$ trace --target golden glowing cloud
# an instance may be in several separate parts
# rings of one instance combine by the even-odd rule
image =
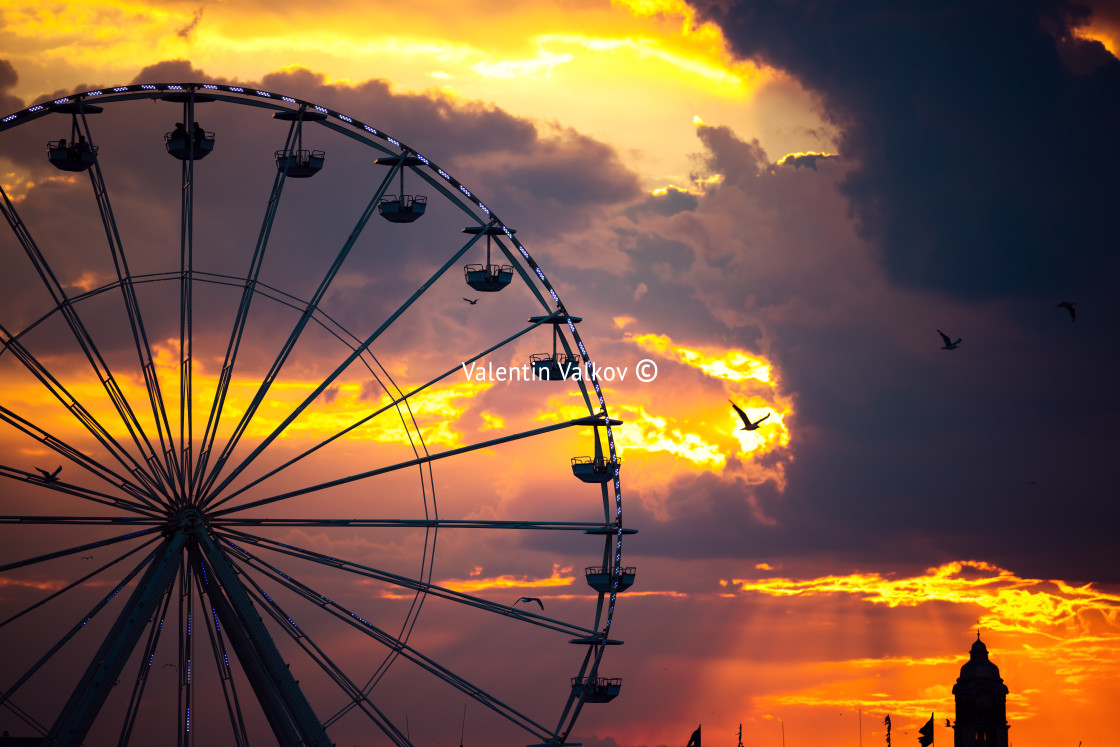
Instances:
[[[281,438],[319,441],[388,405],[393,400],[382,391],[373,401],[367,392],[369,382],[342,377],[285,429]],[[460,379],[430,388],[410,398],[408,407],[427,444],[455,448],[465,443],[456,423],[474,399],[494,384]],[[6,406],[32,421],[50,423],[52,433],[67,440],[85,432],[78,421],[59,410],[59,404],[39,382],[20,371],[24,384],[5,387]],[[271,434],[296,407],[314,391],[321,381],[294,376],[277,379],[244,433],[247,438],[262,438]],[[90,375],[84,361],[73,361],[80,374],[65,376],[67,391],[91,413],[115,439],[127,439],[128,433],[98,380]],[[409,436],[394,407],[345,435],[348,440],[398,444],[409,444]],[[153,356],[168,412],[178,413],[178,345],[176,340],[153,346]],[[219,437],[229,433],[250,404],[260,384],[259,378],[235,375],[228,390]],[[153,436],[157,432],[141,377],[117,373],[116,380],[146,433]],[[193,404],[196,420],[208,413],[219,379],[196,363],[194,370]],[[493,414],[483,414],[484,428],[504,428],[504,421]],[[400,381],[404,392],[416,386]]]
[[[904,578],[890,578],[877,573],[854,574],[801,580],[785,578],[755,579],[732,579],[730,583],[741,591],[791,597],[831,594],[852,594],[866,602],[890,607],[913,606],[935,601],[977,605],[988,611],[982,622],[986,629],[1066,639],[1073,630],[1086,642],[1113,639],[1120,645],[1120,595],[1099,591],[1090,584],[1073,586],[1061,581],[1021,578],[1009,571],[982,561],[957,561],[928,569],[924,575]]]
[[[688,348],[677,345],[666,335],[647,334],[645,335],[628,335],[627,339],[646,351],[659,354],[665,357],[675,358],[680,362],[699,369],[709,376],[738,382],[750,378],[763,382],[770,382],[771,365],[762,358],[740,350],[723,350],[712,347],[702,347]]]
[[[471,593],[493,589],[532,588],[555,588],[571,586],[575,579],[571,574],[572,566],[562,566],[554,563],[551,576],[542,578],[531,578],[527,576],[516,577],[509,575],[504,575],[493,577],[482,577],[480,568],[467,579],[448,579],[439,581],[438,585],[458,592]]]
[[[666,433],[668,440],[689,445],[679,450],[680,455],[692,457],[697,464],[722,466],[724,459],[716,457],[714,451],[722,451],[728,433],[738,440],[741,453],[764,452],[789,445],[790,433],[784,421],[792,412],[792,399],[780,392],[780,383],[770,363],[762,357],[743,350],[718,348],[710,346],[685,346],[677,344],[667,335],[628,333],[625,338],[646,352],[702,372],[705,376],[724,382],[729,396],[746,411],[753,421],[766,416],[763,427],[756,430],[742,430],[742,423],[729,405],[708,403],[690,408],[692,413],[685,428],[694,428],[692,434],[678,426]],[[624,442],[633,448],[659,451],[670,450],[665,448],[666,438],[649,438],[657,427],[664,429],[668,421],[651,418],[643,412],[640,416],[641,421],[656,428],[646,428]],[[698,444],[713,444],[712,449],[695,449]],[[715,415],[717,408],[723,417]]]
[[[614,145],[620,152],[638,154],[647,182],[688,181],[690,147],[664,148],[666,140],[694,142],[688,120],[700,108],[714,121],[739,129],[757,131],[755,115],[747,108],[762,87],[782,79],[779,73],[733,58],[718,26],[696,23],[695,12],[682,0],[637,0],[608,4],[580,0],[564,6],[525,4],[487,7],[439,1],[420,12],[408,5],[370,5],[348,0],[309,6],[248,0],[234,4],[158,3],[141,0],[77,0],[58,7],[20,0],[0,6],[0,45],[21,76],[15,94],[35,101],[56,90],[94,81],[106,84],[132,80],[140,66],[167,60],[186,60],[209,76],[240,80],[259,80],[269,73],[301,67],[320,73],[332,84],[357,84],[376,77],[389,81],[397,92],[427,91],[435,84],[450,97],[491,102],[512,113],[542,121],[558,121]],[[810,131],[819,118],[807,100],[801,117]],[[486,13],[485,36],[477,34],[479,12]]]

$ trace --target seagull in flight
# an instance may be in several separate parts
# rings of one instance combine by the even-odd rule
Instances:
[[[471,305],[475,305],[477,304],[479,299],[475,298],[477,299],[472,300],[465,297],[462,297],[464,301]]]
[[[746,430],[750,431],[757,430],[762,422],[769,418],[771,414],[769,412],[764,416],[754,422],[752,422],[747,414],[732,401],[728,400],[745,425],[739,430]]]
[[[1075,322],[1076,318],[1075,302],[1064,301],[1056,305],[1059,308],[1065,308],[1068,312],[1071,318],[1071,322]]]
[[[543,612],[543,603],[540,598],[530,597],[520,597],[514,604],[523,602],[528,603],[537,603]]]
[[[94,559],[94,556],[90,555],[85,555],[80,558],[81,559],[85,560]]]
[[[940,330],[937,330],[944,343],[941,349],[946,350],[955,350],[961,343],[963,338],[958,338],[955,342],[951,341],[950,337]]]
[[[43,482],[51,483],[58,480],[58,476],[62,468],[61,464],[57,469],[52,472],[36,467],[35,469],[41,473]]]

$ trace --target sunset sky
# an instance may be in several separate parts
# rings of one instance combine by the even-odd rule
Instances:
[[[617,377],[602,382],[623,464],[624,564],[638,567],[636,585],[620,596],[601,675],[624,678],[618,699],[585,707],[569,740],[593,747],[682,747],[699,723],[709,747],[767,746],[882,744],[887,713],[895,746],[916,744],[918,728],[935,713],[935,744],[952,744],[953,685],[978,629],[1010,691],[1007,710],[1015,747],[1115,745],[1115,704],[1120,701],[1120,501],[1115,476],[1120,410],[1120,235],[1120,5],[948,0],[919,9],[889,0],[830,3],[811,0],[567,0],[555,3],[425,3],[85,0],[62,4],[8,0],[0,5],[0,117],[77,92],[133,83],[210,82],[286,94],[362,120],[439,163],[514,230],[575,316],[590,357]],[[579,521],[599,504],[597,489],[574,480],[567,462],[591,449],[587,430],[568,429],[438,462],[421,484],[413,472],[337,488],[254,515],[347,517],[416,518],[416,494],[435,488],[441,517]],[[287,127],[248,107],[206,104],[196,118],[216,134],[215,152],[196,164],[195,249],[198,270],[245,276]],[[179,271],[180,169],[159,141],[180,114],[176,104],[141,101],[108,106],[91,124],[133,273]],[[109,283],[114,268],[87,179],[50,168],[45,142],[70,135],[68,118],[58,113],[0,133],[0,183],[70,294]],[[462,283],[459,264],[481,261],[479,243],[377,342],[377,361],[404,392],[520,330],[541,308],[518,280],[502,293],[478,294]],[[497,538],[446,529],[434,552],[432,583],[507,603],[523,595],[542,599],[546,612],[588,623],[583,568],[601,561],[602,546],[538,531]],[[323,173],[286,187],[262,281],[307,299],[384,173],[338,134],[309,128],[306,146],[327,150]],[[581,652],[565,643],[548,649],[518,627],[432,599],[420,611],[411,643],[446,664],[522,693],[526,708],[555,721]],[[413,227],[372,223],[330,290],[323,309],[362,338],[462,245],[463,217],[436,203]],[[573,385],[475,379],[458,371],[411,402],[426,447],[440,452],[587,414]],[[458,693],[446,694],[397,663],[384,707],[418,745],[525,745],[524,738]],[[371,371],[351,367],[262,456],[258,477],[390,400]],[[407,425],[382,418],[308,458],[260,497],[412,458]],[[428,550],[417,532],[342,528],[276,530],[273,539],[407,575]],[[244,437],[259,444],[349,351],[318,326],[301,342]],[[239,296],[211,283],[196,290],[195,434],[203,429]],[[225,439],[299,313],[273,300],[255,304],[229,394]],[[116,435],[128,435],[58,314],[23,341]],[[8,348],[0,356],[0,406],[108,458]],[[0,345],[53,306],[11,230],[0,231]],[[125,573],[75,591],[56,633],[27,620],[0,629],[2,691]],[[120,296],[108,293],[78,305],[139,412],[148,404]],[[161,387],[178,414],[178,281],[139,290]],[[92,569],[72,557],[0,574],[0,620]],[[0,564],[120,532],[0,526]],[[314,586],[399,621],[410,600],[383,583],[310,570]],[[11,478],[0,484],[0,515],[99,511]],[[3,423],[0,466],[26,471],[58,465],[60,457]],[[548,329],[536,329],[489,360],[517,367],[552,344]],[[359,635],[305,613],[342,656],[365,657]],[[48,682],[30,685],[18,705],[47,721],[59,706]],[[338,745],[383,744],[345,719],[331,735]],[[97,491],[107,485],[66,464],[61,474]],[[728,400],[765,422],[747,433]],[[653,382],[636,379],[641,360],[657,363]],[[0,730],[25,727],[0,708]],[[944,351],[938,329],[963,343]]]

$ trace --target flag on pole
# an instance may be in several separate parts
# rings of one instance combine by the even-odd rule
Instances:
[[[886,743],[887,747],[890,747],[891,743],[891,720],[889,714],[885,716],[884,723],[886,727]]]
[[[701,747],[701,727],[702,726],[698,725],[697,729],[693,732],[686,747]]]
[[[928,747],[934,742],[933,729],[933,722],[934,718],[932,713],[928,722],[918,730],[920,736],[919,736],[918,740],[921,747]]]

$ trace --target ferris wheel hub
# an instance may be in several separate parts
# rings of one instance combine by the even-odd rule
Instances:
[[[170,524],[173,528],[181,530],[186,534],[195,534],[205,526],[205,519],[203,514],[199,509],[192,507],[188,507],[180,510],[176,513],[172,515]]]

